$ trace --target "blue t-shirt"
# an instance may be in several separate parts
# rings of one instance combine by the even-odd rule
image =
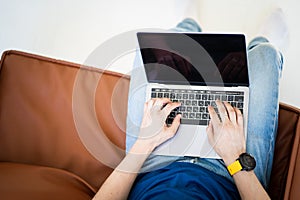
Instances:
[[[235,184],[223,177],[195,164],[183,162],[175,162],[161,169],[146,173],[140,174],[137,178],[131,190],[128,199],[135,199],[140,200],[145,199],[149,199],[153,200],[158,199],[195,199],[240,199],[240,196],[236,187]]]

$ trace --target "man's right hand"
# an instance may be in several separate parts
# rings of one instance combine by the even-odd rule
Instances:
[[[209,106],[208,108],[211,119],[207,129],[208,138],[210,143],[213,147],[216,152],[223,160],[227,166],[234,162],[238,158],[240,154],[246,152],[246,146],[244,133],[243,122],[243,118],[242,114],[239,109],[233,107],[227,102],[222,103],[221,101],[217,100],[216,103],[219,111],[220,119],[218,116],[213,107]]]

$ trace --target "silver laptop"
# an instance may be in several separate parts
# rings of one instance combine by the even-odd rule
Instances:
[[[245,36],[241,34],[217,34],[195,33],[167,33],[139,32],[137,35],[140,52],[144,67],[147,82],[146,100],[153,98],[169,98],[173,101],[181,102],[181,106],[171,112],[166,121],[167,124],[171,124],[175,116],[181,112],[181,124],[175,137],[169,140],[155,149],[154,154],[162,155],[181,156],[193,156],[211,158],[220,158],[209,143],[207,137],[206,128],[210,119],[208,112],[207,106],[212,105],[217,110],[215,102],[217,99],[228,102],[242,111],[244,116],[245,134],[245,138],[247,135],[247,121],[248,111],[249,89],[248,66],[245,40]]]

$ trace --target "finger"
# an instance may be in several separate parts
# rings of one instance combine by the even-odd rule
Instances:
[[[163,109],[164,112],[167,117],[171,112],[173,110],[177,107],[178,107],[182,104],[179,102],[171,102],[173,103],[168,103]]]
[[[210,121],[206,129],[207,134],[209,143],[213,146],[214,142],[214,136],[213,127],[211,121]]]
[[[151,99],[147,101],[144,105],[144,112],[151,110],[151,109],[153,106],[155,100],[153,99]]]
[[[148,102],[145,102],[144,105],[144,114],[148,109]]]
[[[153,106],[159,109],[161,109],[163,106],[164,105],[170,102],[170,99],[168,98],[158,98],[154,99],[154,101]]]
[[[220,115],[222,122],[226,122],[224,121],[229,120],[228,118],[228,114],[224,105],[220,100],[216,100],[217,107],[220,114]]]
[[[229,118],[232,123],[236,124],[236,119],[237,121],[236,116],[236,111],[228,102],[224,102],[225,107],[227,111]]]
[[[176,115],[176,116],[173,121],[170,127],[169,128],[172,132],[174,135],[176,133],[179,127],[180,123],[181,114],[180,114]]]
[[[238,108],[234,108],[237,116],[236,119],[237,117],[237,123],[238,125],[243,127],[245,125],[243,124],[244,122],[243,116],[241,112]]]
[[[208,110],[210,115],[211,121],[213,124],[219,124],[220,122],[219,118],[216,112],[212,106],[208,106]]]

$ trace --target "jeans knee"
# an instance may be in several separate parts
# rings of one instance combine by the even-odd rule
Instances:
[[[191,18],[187,18],[185,19],[179,23],[178,23],[176,27],[170,30],[172,30],[178,32],[200,32],[202,31],[201,28],[195,20]]]
[[[279,76],[281,76],[281,74],[283,63],[283,56],[279,50],[269,42],[266,42],[258,44],[249,51],[249,58],[252,54],[254,57],[252,57],[256,60],[260,60],[264,66],[262,67],[268,67],[268,65],[271,69],[268,70],[274,70],[278,71]]]

